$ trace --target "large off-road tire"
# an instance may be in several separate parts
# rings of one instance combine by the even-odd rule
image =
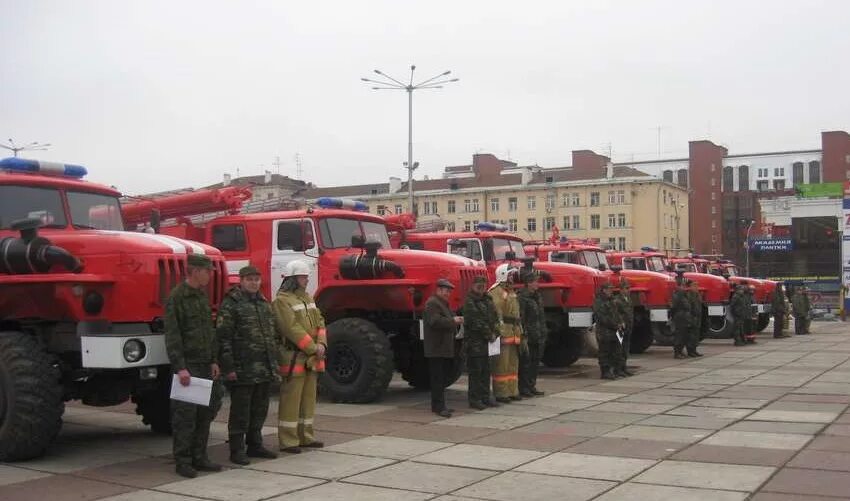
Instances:
[[[766,313],[758,314],[758,318],[756,326],[756,332],[762,332],[769,324],[772,316]]]
[[[0,332],[0,461],[31,459],[42,455],[61,430],[64,408],[60,370],[53,364],[50,356],[32,335],[15,331]]]
[[[666,323],[654,322],[652,324],[652,338],[655,344],[661,346],[672,346],[674,343],[674,335],[670,326]]]
[[[430,390],[430,373],[427,360],[424,356],[424,350],[423,343],[417,339],[411,348],[411,358],[409,362],[401,372],[403,379],[408,382],[410,386],[419,390]],[[464,365],[464,360],[462,356],[457,356],[454,360],[452,371],[448,378],[447,386],[449,386],[458,380],[463,373]],[[456,350],[460,352],[460,343],[456,343]]]
[[[132,400],[136,405],[136,414],[142,416],[143,423],[150,426],[152,431],[156,433],[171,434],[170,389],[172,377],[170,371],[165,368],[159,368],[156,387],[150,389],[133,395]]]
[[[710,339],[728,339],[733,338],[736,326],[735,321],[728,307],[725,317],[718,317],[716,316],[708,317],[708,327],[706,337]]]
[[[634,315],[634,323],[630,343],[630,354],[640,354],[645,352],[653,343],[654,339],[653,324],[650,320],[649,313],[644,310],[636,311]]]
[[[344,318],[327,325],[328,345],[326,371],[319,376],[320,391],[336,402],[353,403],[368,403],[379,399],[386,390],[393,375],[393,355],[390,343],[385,334],[372,322],[358,318]]]
[[[580,334],[583,338],[583,344],[582,357],[595,358],[598,356],[598,341],[596,337],[595,328],[577,328],[580,332]]]
[[[568,367],[577,361],[584,352],[585,336],[586,329],[580,328],[568,328],[561,331],[550,329],[544,348],[542,356],[542,363],[548,367],[557,368]]]

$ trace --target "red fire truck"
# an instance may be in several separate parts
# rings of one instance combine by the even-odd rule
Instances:
[[[477,231],[465,232],[423,232],[407,231],[402,233],[397,244],[411,248],[459,255],[479,262],[486,267],[491,283],[495,281],[495,268],[506,262],[512,262],[519,266],[531,266],[544,276],[540,287],[544,300],[550,333],[542,359],[548,367],[565,367],[573,363],[581,356],[585,342],[585,332],[592,324],[592,306],[595,292],[606,279],[604,273],[577,265],[561,263],[533,262],[534,257],[526,255],[522,239],[505,231],[507,227],[493,223],[485,222],[478,225]]]
[[[682,259],[670,259],[664,254],[654,248],[646,246],[637,251],[611,251],[607,253],[609,261],[612,265],[621,266],[625,269],[644,270],[667,274],[675,278],[680,271],[684,279],[690,279],[697,283],[704,301],[703,326],[702,336],[712,338],[732,338],[735,325],[729,306],[730,292],[729,284],[722,278],[698,270],[696,262],[684,263]]]
[[[754,294],[754,313],[757,313],[758,319],[756,326],[757,331],[761,331],[765,329],[770,322],[772,306],[772,298],[774,291],[777,286],[777,282],[769,280],[763,280],[744,276],[740,272],[739,268],[729,260],[725,259],[717,259],[709,263],[709,272],[712,274],[727,277],[730,282],[743,284],[748,286],[752,285],[755,289]]]
[[[368,402],[378,399],[386,391],[395,367],[412,386],[428,388],[428,372],[421,339],[421,316],[426,299],[433,294],[437,279],[445,278],[457,285],[450,299],[451,308],[458,312],[475,275],[486,275],[486,269],[469,259],[440,253],[424,253],[391,248],[385,219],[367,213],[365,203],[324,197],[303,210],[224,215],[194,226],[185,216],[197,213],[195,201],[185,204],[174,196],[155,199],[155,209],[182,217],[180,225],[161,227],[164,234],[190,235],[219,249],[225,256],[229,273],[235,283],[239,268],[250,263],[262,271],[264,282],[263,293],[272,298],[282,282],[285,265],[294,260],[304,260],[311,268],[309,292],[313,294],[328,323],[328,365],[320,383],[323,392],[339,402]],[[462,364],[458,359],[455,375],[459,377]]]
[[[631,342],[631,353],[643,353],[654,341],[659,345],[672,345],[672,336],[668,323],[669,307],[676,281],[667,275],[644,270],[620,269],[609,265],[608,257],[598,243],[592,240],[562,238],[553,242],[532,243],[526,246],[526,252],[543,261],[570,263],[601,270],[618,286],[619,276],[623,277],[630,283],[634,310],[634,329]]]
[[[60,430],[65,401],[78,400],[93,406],[117,405],[132,398],[145,422],[161,433],[170,431],[169,394],[171,379],[163,334],[164,303],[171,289],[184,278],[188,253],[206,254],[216,264],[208,291],[211,302],[217,306],[226,285],[226,270],[221,254],[210,246],[167,236],[125,231],[117,190],[82,180],[87,172],[78,166],[12,158],[0,160],[0,460],[26,459],[41,455]]]

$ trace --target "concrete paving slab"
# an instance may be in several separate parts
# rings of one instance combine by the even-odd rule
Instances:
[[[708,417],[720,419],[740,419],[752,414],[756,410],[750,409],[742,409],[718,407],[704,407],[686,405],[668,411],[664,414],[698,417]]]
[[[267,501],[348,501],[357,500],[380,501],[395,501],[399,500],[410,501],[418,501],[431,499],[433,495],[429,493],[414,492],[407,490],[390,489],[378,487],[345,483],[332,482],[296,492],[286,494],[272,498]]]
[[[550,501],[555,499],[567,501],[585,501],[593,498],[617,484],[613,482],[515,472],[506,472],[455,492],[461,496],[467,496],[471,498],[501,501],[514,501],[520,499],[527,501]]]
[[[630,457],[630,458],[659,460],[667,457],[686,446],[685,443],[661,441],[604,437],[597,437],[582,442],[563,451],[576,454],[587,454],[605,456]]]
[[[692,501],[742,501],[748,498],[746,493],[725,491],[643,484],[628,482],[599,497],[596,501],[632,501],[636,500],[647,501],[687,500]]]
[[[622,424],[620,425],[630,424],[647,418],[646,414],[606,412],[587,410],[578,410],[557,416],[555,420],[563,422],[568,421],[575,421],[595,423]]]
[[[746,420],[769,421],[796,422],[819,423],[829,423],[838,417],[838,413],[826,412],[792,411],[776,410],[762,410],[754,413],[747,417]]]
[[[370,436],[325,448],[326,451],[367,456],[395,459],[406,459],[440,449],[450,447],[453,443],[418,440],[386,436]]]
[[[623,402],[643,404],[671,404],[682,405],[687,403],[696,399],[695,397],[665,395],[651,394],[647,392],[643,392],[618,399],[617,402]]]
[[[382,412],[396,409],[396,406],[375,404],[341,404],[335,403],[319,402],[316,407],[315,415],[324,416],[347,417],[357,417],[376,414]]]
[[[707,437],[712,432],[708,430],[687,428],[679,428],[648,426],[630,425],[611,432],[603,436],[609,437],[635,439],[666,441],[676,442],[689,444],[697,442]]]
[[[394,463],[394,459],[338,453],[330,451],[313,451],[293,456],[289,455],[278,459],[253,463],[245,468],[266,472],[296,475],[331,480],[347,477]]]
[[[494,415],[511,416],[528,417],[542,419],[553,417],[565,411],[554,408],[546,407],[542,405],[523,405],[509,404],[494,408],[490,408],[475,412],[470,412],[471,414]]]
[[[263,472],[247,469],[235,469],[211,475],[206,475],[193,479],[180,481],[160,486],[156,490],[189,496],[225,501],[239,500],[244,501],[256,501],[293,491],[306,488],[323,483],[325,481],[302,477]]]
[[[807,435],[815,435],[824,428],[824,424],[816,423],[773,422],[763,421],[755,421],[743,420],[735,423],[724,430],[727,431],[744,431],[755,432],[778,433],[785,433]]]
[[[711,430],[718,430],[727,426],[734,422],[734,420],[728,419],[721,419],[713,417],[705,417],[683,416],[663,414],[649,417],[635,424],[643,426],[655,426],[685,428],[693,428]]]
[[[588,437],[563,435],[548,433],[535,433],[522,431],[518,430],[507,430],[471,440],[466,441],[470,444],[517,449],[521,449],[545,452],[556,452],[570,447],[587,439]]]
[[[704,398],[693,401],[689,405],[693,406],[708,407],[732,408],[743,409],[758,409],[768,404],[770,400],[762,399],[738,398]]]
[[[627,396],[625,394],[609,393],[596,391],[576,390],[571,390],[552,395],[552,397],[562,398],[566,398],[574,400],[600,402],[604,402]]]
[[[156,457],[127,462],[116,463],[75,471],[73,475],[99,481],[130,486],[142,489],[150,489],[164,484],[171,483],[180,478],[175,472],[175,464],[173,458],[169,457]]]
[[[0,486],[0,499],[12,501],[85,501],[99,499],[133,491],[135,488],[66,475],[53,475],[51,476]]]
[[[783,468],[764,486],[763,491],[802,495],[825,496],[832,496],[845,499],[850,491],[850,472],[817,470],[790,468]]]
[[[546,453],[534,451],[477,445],[467,444],[461,444],[415,457],[411,461],[426,463],[501,471],[509,470],[544,456]]]
[[[26,463],[27,468],[35,470],[53,473],[68,473],[79,470],[116,463],[125,462],[144,458],[145,456],[125,451],[115,447],[107,448],[103,446],[97,447],[87,447],[81,444],[73,445],[58,443],[51,446],[51,453],[43,457],[31,460]]]
[[[787,467],[821,470],[843,471],[850,472],[850,453],[828,451],[804,450],[799,452],[788,464]]]
[[[504,430],[518,428],[540,420],[540,418],[523,416],[510,416],[494,414],[472,413],[435,422],[428,426],[461,426],[500,429]]]
[[[0,464],[0,486],[51,476],[51,474],[47,472],[37,471]]]
[[[101,499],[104,501],[197,501],[198,498],[185,496],[171,493],[161,492],[150,490],[138,490],[136,491]]]
[[[536,398],[530,401],[535,405],[539,405],[544,408],[549,409],[553,409],[560,413],[587,408],[598,404],[598,401],[581,400],[555,396],[547,396]],[[495,410],[512,407],[528,407],[523,400],[519,405],[515,404],[511,404],[503,405]]]
[[[797,450],[756,448],[752,447],[722,446],[708,445],[701,443],[689,447],[673,455],[670,459],[684,461],[765,466],[782,466],[795,454]]]
[[[545,434],[557,436],[588,437],[595,437],[603,435],[621,427],[619,424],[597,423],[574,421],[563,421],[556,419],[551,419],[537,422],[517,429],[517,431]]]
[[[702,441],[701,443],[707,445],[749,447],[753,447],[773,449],[799,450],[807,444],[811,439],[811,435],[802,435],[775,433],[754,432],[740,431],[724,431],[718,432]]]
[[[776,469],[771,467],[677,461],[667,460],[662,462],[635,478],[634,482],[673,486],[753,492],[773,474]]]
[[[445,494],[467,486],[494,475],[496,472],[466,468],[438,465],[419,463],[403,462],[350,477],[344,480],[346,482],[380,487],[428,492],[435,494]]]
[[[590,408],[590,410],[604,412],[636,413],[639,414],[656,414],[663,413],[678,406],[675,404],[640,404],[634,403],[606,402]]]
[[[652,460],[568,453],[556,453],[517,468],[516,471],[551,475],[555,475],[602,480],[610,480],[623,481],[653,466],[657,462]]]

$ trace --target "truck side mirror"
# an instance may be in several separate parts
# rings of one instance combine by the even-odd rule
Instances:
[[[152,209],[150,219],[150,224],[155,233],[160,233],[161,215],[159,209]]]
[[[353,235],[351,239],[351,247],[356,248],[363,248],[365,245],[365,239],[366,238],[361,235]]]
[[[511,260],[516,260],[516,253],[513,251],[508,251],[506,252],[505,253],[505,260],[508,260],[513,261]]]
[[[598,267],[599,270],[602,271],[606,271],[607,267],[605,264],[599,264]]]

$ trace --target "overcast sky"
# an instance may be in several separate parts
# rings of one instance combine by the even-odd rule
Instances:
[[[623,161],[656,158],[657,127],[662,126],[662,157],[686,156],[689,139],[709,138],[737,153],[820,147],[820,130],[850,129],[850,2],[844,1],[524,1],[343,1],[337,2],[0,0],[0,138],[53,143],[50,151],[30,153],[32,157],[86,165],[92,180],[115,185],[129,195],[218,182],[224,173],[260,174],[280,156],[280,173],[296,177],[294,155],[301,154],[304,179],[322,186],[386,181],[389,176],[406,176],[401,164],[407,157],[407,103],[404,91],[373,91],[359,80],[377,67],[402,79],[413,62],[421,79],[448,69],[461,81],[441,90],[421,91],[414,95],[414,157],[422,165],[417,175],[439,176],[444,166],[469,163],[475,152],[487,152],[525,164],[568,166],[572,149],[592,149]]]

